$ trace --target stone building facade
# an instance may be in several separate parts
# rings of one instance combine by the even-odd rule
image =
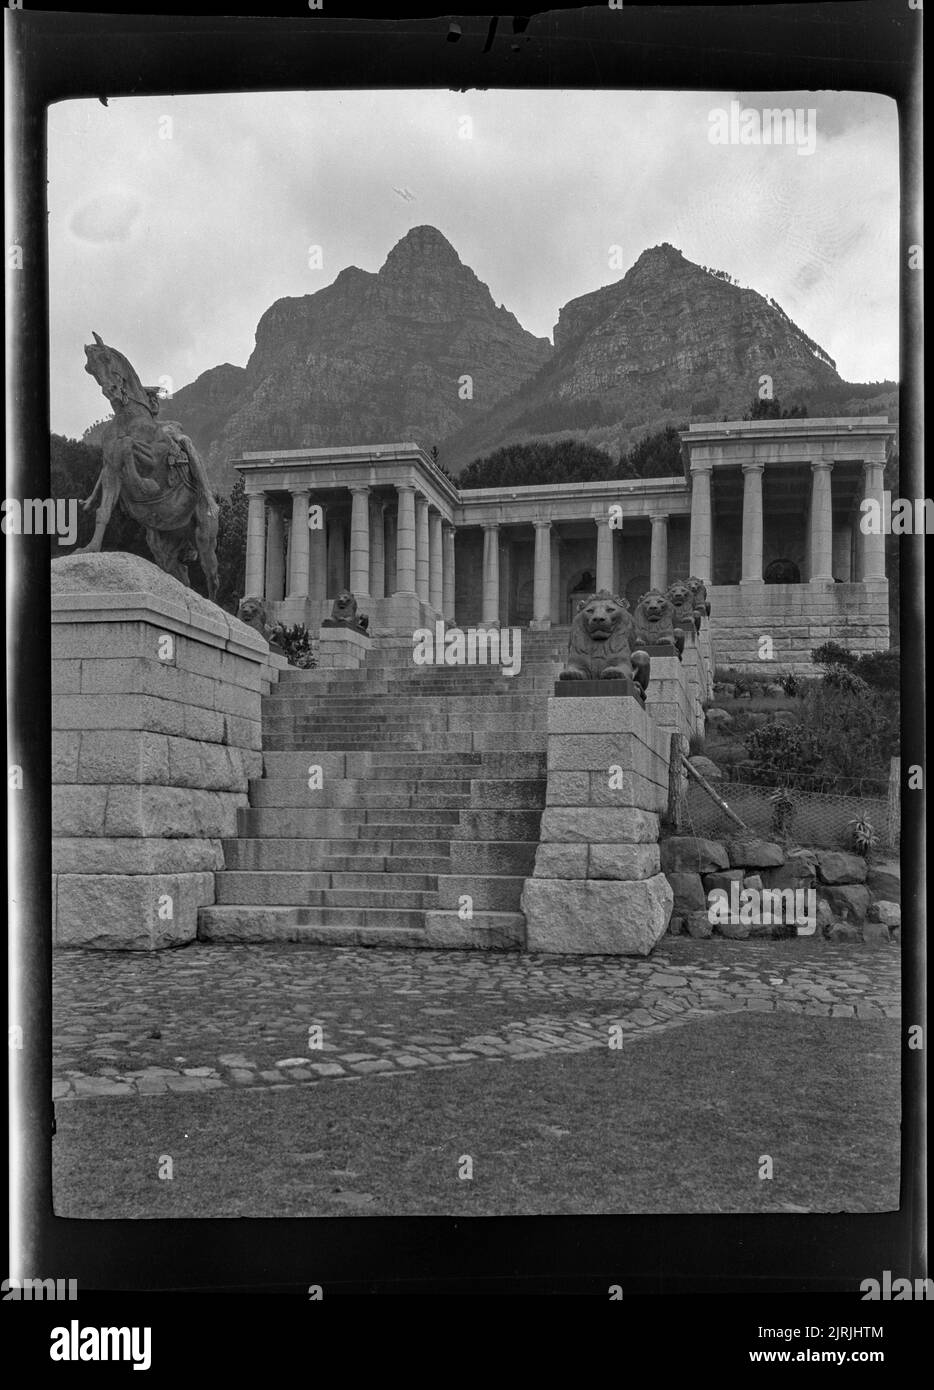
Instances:
[[[541,629],[569,624],[579,598],[603,588],[625,595],[633,608],[643,592],[695,574],[706,580],[713,609],[714,657],[719,664],[761,668],[761,637],[771,637],[774,661],[784,669],[808,669],[810,648],[832,638],[860,651],[888,647],[888,587],[884,564],[884,536],[862,535],[858,523],[863,498],[881,500],[886,446],[895,431],[884,416],[851,418],[741,421],[694,425],[682,434],[683,474],[674,477],[459,491],[417,444],[245,453],[233,463],[244,477],[249,504],[245,594],[265,599],[271,618],[317,628],[342,587],[354,592],[375,633],[404,633],[440,617],[463,626],[514,625]]]

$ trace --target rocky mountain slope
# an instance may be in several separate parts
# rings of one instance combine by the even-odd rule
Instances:
[[[244,370],[227,365],[206,373],[176,394],[163,413],[184,423],[203,452],[212,477],[225,491],[236,477],[225,461],[242,450],[309,447],[414,440],[430,448],[459,430],[479,410],[485,411],[514,392],[552,355],[551,344],[526,332],[511,313],[495,304],[486,286],[461,261],[450,243],[433,227],[415,227],[395,246],[376,275],[350,266],[331,285],[312,295],[276,301],[257,326],[255,348]]]
[[[237,476],[227,461],[242,451],[411,440],[439,446],[441,460],[455,474],[472,459],[508,443],[572,435],[616,453],[642,434],[670,423],[740,417],[757,391],[760,376],[768,373],[783,403],[804,402],[812,414],[898,413],[894,383],[858,387],[842,381],[830,357],[786,316],[775,302],[733,283],[728,275],[698,267],[667,243],[647,250],[621,280],[572,301],[561,309],[552,344],[525,331],[434,227],[414,227],[392,250],[377,274],[350,267],[318,293],[276,301],[258,323],[255,348],[245,368],[225,364],[206,372],[164,405],[164,416],[181,421],[198,444],[218,489],[227,491]]]
[[[882,410],[893,409],[892,389],[854,388],[842,381],[831,358],[786,316],[776,302],[732,283],[728,276],[696,266],[668,243],[645,251],[622,280],[570,302],[561,311],[554,332],[555,351],[550,361],[515,394],[497,405],[478,423],[449,441],[443,455],[452,472],[500,445],[570,434],[616,452],[644,432],[662,428],[665,424],[741,417],[758,391],[760,375],[772,377],[774,394],[786,403],[805,402],[810,414],[867,411],[867,402],[879,395]]]

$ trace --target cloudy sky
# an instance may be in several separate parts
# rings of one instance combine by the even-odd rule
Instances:
[[[898,135],[895,103],[880,96],[838,93],[352,92],[125,98],[65,102],[49,111],[51,428],[73,436],[110,410],[83,366],[82,346],[95,330],[128,356],[148,385],[166,377],[174,390],[220,362],[247,363],[258,318],[279,297],[314,293],[350,264],[376,272],[397,240],[414,225],[430,223],[444,232],[462,258],[531,332],[550,338],[559,308],[569,300],[620,278],[646,248],[667,240],[698,263],[725,270],[744,284],[776,299],[794,321],[830,353],[844,379],[866,381],[898,377]],[[713,144],[710,113],[737,98],[746,107],[798,107],[817,111],[813,153],[792,146]],[[322,247],[322,268],[309,266],[309,246]],[[620,247],[618,269],[610,265],[610,248]]]

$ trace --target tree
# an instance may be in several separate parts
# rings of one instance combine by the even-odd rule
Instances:
[[[796,404],[787,409],[782,409],[780,399],[776,397],[765,399],[756,397],[752,401],[749,408],[742,418],[746,420],[808,418],[808,408],[802,404]]]
[[[687,429],[686,424],[679,427],[670,424],[653,434],[648,434],[631,446],[625,458],[621,459],[618,476],[625,478],[669,477],[683,475],[680,430]]]
[[[248,509],[248,501],[242,476],[238,476],[229,496],[220,499],[220,511],[218,521],[217,556],[218,560],[218,590],[216,600],[222,608],[236,614],[240,600],[244,596],[246,541]]]
[[[617,462],[611,454],[570,437],[550,444],[540,441],[506,446],[470,463],[459,476],[458,485],[462,490],[485,487],[521,486],[600,480],[616,476]]]
[[[80,503],[91,495],[102,466],[102,446],[52,433],[50,437],[50,493],[53,498]],[[103,550],[122,551],[152,559],[142,528],[118,503],[114,510],[104,538]],[[78,505],[78,527],[77,538],[73,546],[63,545],[53,538],[53,557],[67,555],[89,542],[93,534],[95,518],[95,506],[85,511]]]

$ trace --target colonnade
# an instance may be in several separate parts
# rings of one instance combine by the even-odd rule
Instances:
[[[816,584],[834,582],[834,546],[832,495],[832,460],[820,457],[810,462],[811,478],[809,517],[809,581]],[[741,464],[743,480],[741,584],[757,584],[763,582],[763,476],[766,465],[760,461],[748,461]],[[691,465],[692,491],[691,495],[690,572],[710,582],[712,578],[712,487],[713,463],[696,459]],[[860,534],[860,580],[885,580],[884,535]],[[882,503],[883,481],[883,462],[872,460],[863,463],[863,497]],[[653,558],[655,533],[653,528]]]
[[[413,484],[394,484],[396,500],[363,484],[350,486],[349,588],[359,601],[385,598],[397,594],[413,595],[453,620],[455,575],[454,526]],[[323,600],[335,596],[344,583],[338,579],[335,594],[328,593],[328,575],[345,573],[347,536],[344,517],[332,514],[325,527],[328,494],[302,488],[291,491],[291,518],[286,575],[284,508],[261,491],[249,494],[244,594],[273,601],[310,598]],[[312,505],[321,510],[311,517]]]

